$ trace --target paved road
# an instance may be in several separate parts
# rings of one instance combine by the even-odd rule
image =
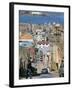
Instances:
[[[39,76],[34,76],[33,79],[36,78],[50,78],[59,77],[59,74],[55,72],[53,72],[46,74],[42,74]]]
[[[50,78],[59,77],[59,74],[56,72],[51,72],[47,74],[42,74],[38,76],[33,76],[32,79],[36,79],[45,78]],[[23,79],[27,79],[25,78],[20,78]],[[28,77],[28,79],[29,79],[29,78]]]

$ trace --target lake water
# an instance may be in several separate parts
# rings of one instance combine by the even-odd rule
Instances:
[[[46,24],[50,23],[54,23],[53,22],[61,24],[64,24],[64,15],[56,15],[42,16],[28,16],[24,15],[19,17],[19,22],[22,23],[28,23],[37,24],[41,24],[48,23]]]

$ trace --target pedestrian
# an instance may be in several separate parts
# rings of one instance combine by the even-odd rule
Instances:
[[[26,80],[29,76],[31,80],[32,78],[32,69],[31,62],[32,61],[28,60],[27,68],[26,75]]]
[[[19,76],[20,78],[23,77],[23,71],[24,73],[23,64],[23,60],[21,56],[20,61],[19,72]]]

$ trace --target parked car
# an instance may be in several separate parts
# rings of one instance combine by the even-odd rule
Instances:
[[[31,69],[32,71],[32,75],[34,75],[32,76],[37,75],[37,69],[33,67]]]
[[[49,69],[46,68],[42,69],[41,74],[48,74],[48,70]]]

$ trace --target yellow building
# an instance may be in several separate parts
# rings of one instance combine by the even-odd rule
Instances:
[[[60,49],[57,45],[53,45],[52,56],[52,69],[57,70],[58,70],[61,63],[62,58],[61,54],[61,50]]]

